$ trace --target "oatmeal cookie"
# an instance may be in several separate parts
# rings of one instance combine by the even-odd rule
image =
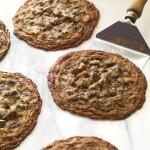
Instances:
[[[40,112],[41,106],[41,100],[35,84],[29,79],[22,75],[18,73],[14,73],[0,72],[0,150],[9,150],[14,148],[18,146],[30,133],[33,129],[37,122],[37,119]]]
[[[0,60],[2,60],[2,59],[6,54],[8,50],[10,45],[10,41],[9,32],[5,25],[1,20],[0,23]]]
[[[28,0],[18,11],[13,19],[14,27],[14,32],[17,36],[25,41],[34,47],[44,49],[48,51],[52,51],[74,47],[80,44],[84,41],[90,38],[97,23],[99,19],[99,12],[93,4],[85,0]]]
[[[56,141],[51,144],[47,147],[42,150],[119,150],[116,147],[109,143],[99,138],[95,137],[85,137],[75,136],[77,137],[72,137],[65,140],[62,140]]]
[[[72,52],[62,56],[50,70],[48,76],[48,84],[52,94],[54,100],[59,107],[65,110],[67,110],[73,113],[97,119],[108,119],[112,120],[123,119],[127,117],[137,110],[137,109],[141,108],[144,103],[145,99],[145,95],[147,86],[147,82],[144,75],[139,68],[127,59],[117,54],[114,54],[101,51],[87,50],[89,51],[84,51]]]

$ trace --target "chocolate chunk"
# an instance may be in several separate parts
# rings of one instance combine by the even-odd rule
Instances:
[[[18,116],[16,111],[14,110],[10,111],[9,111],[4,118],[7,120],[13,120],[17,119],[17,115]]]
[[[0,128],[3,128],[5,126],[6,122],[5,120],[0,119]]]

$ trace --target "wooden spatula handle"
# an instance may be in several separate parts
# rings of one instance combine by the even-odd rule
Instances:
[[[132,22],[135,22],[137,18],[138,19],[140,17],[143,11],[143,9],[147,1],[148,0],[132,0],[132,2],[130,6],[128,7],[127,12],[127,16],[124,18],[128,18],[131,19]]]

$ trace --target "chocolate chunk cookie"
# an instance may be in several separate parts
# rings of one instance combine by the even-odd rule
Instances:
[[[77,137],[72,137],[65,140],[62,140],[56,141],[51,144],[47,147],[42,150],[117,150],[117,148],[111,144],[99,138],[93,137],[85,137],[75,136]]]
[[[8,50],[10,45],[9,32],[8,30],[2,21],[0,21],[0,60],[5,56]]]
[[[145,94],[147,86],[147,82],[144,75],[140,70],[140,69],[127,59],[119,55],[100,51],[89,50],[87,51],[81,51],[69,53],[58,60],[54,66],[50,69],[48,77],[48,84],[55,102],[61,108],[69,111],[73,113],[97,119],[108,119],[112,120],[123,119],[127,117],[137,110],[137,109],[141,108],[144,103],[145,99]]]
[[[40,112],[41,106],[41,100],[36,86],[31,80],[20,74],[16,73],[12,73],[0,72],[0,150],[8,150],[12,149],[16,147],[24,140],[26,136],[28,136],[36,124],[38,116]]]
[[[20,38],[24,40],[29,44],[35,47],[44,49],[49,51],[63,49],[77,46],[87,39],[89,39],[97,23],[99,18],[99,13],[93,4],[85,0],[28,0],[18,11],[13,19],[14,27],[14,33]]]

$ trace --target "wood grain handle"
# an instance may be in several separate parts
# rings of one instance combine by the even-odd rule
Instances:
[[[132,0],[132,2],[130,6],[129,6],[127,10],[127,14],[125,18],[129,18],[132,22],[135,22],[141,15],[143,11],[143,9],[147,1],[148,0]]]

